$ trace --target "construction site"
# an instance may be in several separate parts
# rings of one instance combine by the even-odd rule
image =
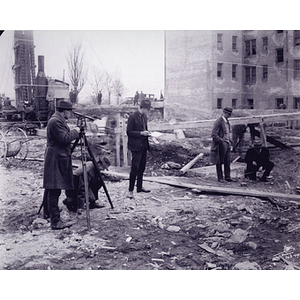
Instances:
[[[74,226],[60,231],[51,230],[50,221],[44,219],[40,209],[43,197],[44,154],[46,147],[46,128],[50,104],[69,97],[68,83],[57,80],[47,81],[44,68],[44,58],[39,55],[37,76],[28,74],[25,82],[20,74],[16,79],[16,100],[20,104],[10,108],[8,101],[2,111],[0,152],[0,207],[2,214],[0,226],[0,270],[300,270],[300,246],[298,237],[300,229],[300,112],[296,109],[272,109],[268,110],[234,109],[229,121],[231,126],[245,125],[244,139],[240,153],[231,151],[231,177],[236,181],[223,183],[217,180],[216,167],[210,163],[211,132],[216,119],[222,115],[222,109],[216,109],[191,118],[189,112],[168,102],[153,103],[148,120],[148,128],[152,133],[143,185],[152,191],[147,194],[135,194],[134,199],[127,198],[131,157],[127,145],[126,125],[128,117],[138,107],[133,105],[121,106],[89,105],[75,104],[73,109],[86,118],[85,130],[88,137],[93,135],[91,124],[97,121],[98,127],[97,136],[102,139],[110,166],[101,172],[107,189],[99,189],[99,201],[104,207],[79,214],[68,210],[63,203],[64,193],[60,196],[59,204],[63,221],[74,221]],[[260,139],[269,150],[274,167],[267,182],[245,179],[246,166],[244,159],[247,150],[253,146],[253,139]],[[73,169],[77,169],[82,163],[79,152],[75,150],[72,154]],[[73,115],[69,121],[70,128],[75,127],[78,119]],[[18,58],[19,49],[17,41],[15,47]],[[22,67],[16,63],[15,70]],[[31,52],[26,50],[28,58]]]

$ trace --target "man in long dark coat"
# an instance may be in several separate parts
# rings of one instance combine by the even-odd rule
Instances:
[[[135,182],[137,180],[137,192],[150,192],[150,190],[145,189],[143,186],[143,174],[145,170],[147,157],[147,151],[149,148],[149,143],[148,138],[150,134],[147,127],[147,115],[149,112],[151,105],[150,100],[142,100],[139,109],[135,112],[129,116],[128,121],[127,127],[128,143],[128,148],[132,154],[132,158],[130,175],[129,184],[129,193],[128,197],[133,199],[133,193]]]
[[[224,170],[225,180],[229,182],[234,180],[230,176],[231,151],[230,129],[230,125],[228,119],[231,116],[233,109],[229,107],[224,107],[222,116],[215,121],[212,132],[211,137],[212,135],[212,142],[211,146],[210,159],[211,163],[216,164],[216,170],[219,183],[220,182],[224,182],[223,172],[222,170],[222,166],[224,163]]]
[[[66,121],[70,116],[72,108],[72,103],[65,101],[61,101],[56,108],[57,110],[50,119],[47,126],[47,146],[45,154],[44,171],[44,182],[43,186],[45,189],[44,216],[49,214],[51,221],[51,229],[62,229],[71,225],[63,222],[60,218],[60,213],[58,205],[58,200],[62,190],[68,190],[73,189],[73,177],[71,155],[71,141],[79,137],[80,128],[76,128],[71,131],[66,122]]]

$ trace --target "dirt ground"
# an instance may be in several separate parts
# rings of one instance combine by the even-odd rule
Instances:
[[[61,215],[63,220],[73,220],[75,225],[67,229],[55,231],[50,229],[50,223],[37,214],[41,204],[43,192],[42,185],[43,162],[33,160],[20,161],[15,158],[9,158],[0,167],[0,208],[1,212],[0,235],[0,270],[280,270],[300,268],[300,245],[299,241],[300,223],[300,203],[282,198],[263,198],[222,194],[214,194],[152,182],[147,180],[144,185],[151,190],[151,194],[135,193],[135,200],[127,199],[128,181],[111,176],[103,176],[115,209],[110,207],[103,189],[99,193],[100,202],[105,204],[105,208],[90,210],[91,231],[87,229],[86,213],[80,215],[68,211],[62,203],[64,193],[60,198]],[[160,168],[168,162],[177,163],[182,167],[202,151],[205,155],[192,169],[209,165],[209,132],[203,133],[201,138],[186,132],[187,139],[173,141],[161,140],[159,144],[153,144],[150,152],[145,176],[201,185],[220,186],[214,174],[202,176],[187,172],[183,177],[176,168]],[[243,178],[243,174],[236,172],[232,174],[238,182],[222,184],[222,186],[244,189],[292,194],[297,194],[295,189],[300,183],[299,169],[300,159],[299,147],[292,150],[282,150],[270,147],[271,159],[275,164],[271,181],[267,183],[259,182],[253,183]],[[277,127],[268,129],[268,133],[284,142],[295,143],[300,140],[300,131]],[[34,137],[29,143],[29,158],[42,158],[45,147],[45,138]],[[109,170],[128,174],[130,168],[118,168],[111,166]],[[250,136],[246,135],[246,149]]]

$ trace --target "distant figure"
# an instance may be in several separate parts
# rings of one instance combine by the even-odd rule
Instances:
[[[274,167],[274,163],[269,160],[270,155],[267,147],[262,147],[262,142],[259,140],[255,140],[254,143],[254,147],[248,149],[246,153],[245,160],[245,161],[247,165],[245,173],[245,177],[250,179],[256,181],[256,173],[260,168],[261,167],[265,171],[261,179],[260,180],[264,182],[268,182],[267,178]]]
[[[76,94],[72,88],[69,94],[69,97],[70,101],[72,104],[72,105],[76,104]]]
[[[140,101],[145,100],[145,94],[143,94],[142,90],[139,95],[139,101],[142,102]]]
[[[98,105],[101,105],[102,99],[102,95],[101,91],[100,91],[97,96]]]
[[[160,99],[163,99],[164,97],[161,89],[160,94]]]
[[[286,109],[286,104],[282,103],[279,105],[279,109]]]
[[[48,111],[47,120],[48,122],[51,117],[55,112],[55,108],[53,100],[50,100],[48,103]]]
[[[139,94],[137,90],[134,96],[134,105],[138,105],[139,98]]]

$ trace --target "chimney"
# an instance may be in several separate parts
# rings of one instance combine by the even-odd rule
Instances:
[[[43,72],[44,74],[44,56],[38,56],[38,72]]]

